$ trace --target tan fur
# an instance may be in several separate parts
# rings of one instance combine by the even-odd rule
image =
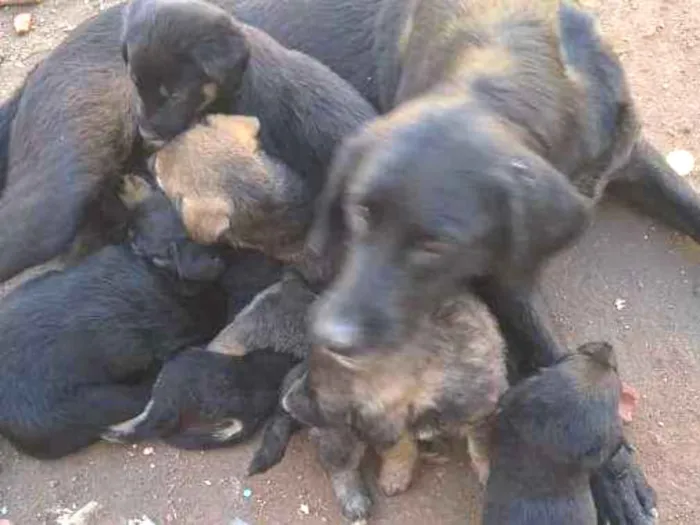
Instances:
[[[128,174],[123,177],[119,195],[120,200],[122,201],[127,208],[132,209],[147,198],[152,194],[152,189],[148,183],[141,177],[132,174]]]
[[[193,240],[202,244],[213,244],[219,241],[224,233],[230,228],[230,222],[229,218],[231,209],[228,203],[222,199],[216,198],[190,198],[186,197],[182,199],[181,210],[183,221],[188,232]]]
[[[399,349],[378,349],[350,358],[336,354],[322,347],[314,348],[309,361],[309,384],[314,391],[321,409],[336,413],[352,412],[363,422],[362,428],[372,428],[371,434],[396,436],[395,444],[380,455],[391,462],[387,467],[384,488],[390,493],[400,492],[408,486],[417,455],[412,452],[417,436],[423,434],[422,428],[415,428],[416,435],[409,431],[423,414],[441,410],[451,399],[468,399],[467,405],[463,407],[460,421],[449,421],[441,430],[458,437],[466,431],[475,467],[483,480],[488,470],[488,430],[499,396],[508,388],[503,357],[504,343],[495,321],[485,306],[470,295],[446,303],[435,315],[425,319],[411,339]]]
[[[392,496],[404,492],[409,488],[419,456],[417,444],[413,436],[405,433],[394,446],[380,452],[382,462],[379,475],[379,485],[386,496]]]

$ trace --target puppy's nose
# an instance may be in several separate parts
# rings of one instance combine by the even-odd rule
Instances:
[[[314,321],[313,326],[314,335],[319,344],[325,346],[334,351],[342,352],[351,350],[362,345],[362,331],[357,323],[341,317],[320,314]]]

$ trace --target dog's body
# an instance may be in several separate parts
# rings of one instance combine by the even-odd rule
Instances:
[[[157,194],[138,205],[131,238],[132,245],[108,246],[65,271],[48,273],[25,283],[4,298],[0,306],[0,324],[2,328],[0,386],[0,433],[22,451],[38,458],[57,458],[76,451],[99,439],[100,434],[110,425],[137,414],[146,404],[152,383],[161,365],[171,356],[189,346],[207,341],[225,321],[219,313],[225,309],[225,297],[211,283],[224,268],[214,249],[187,244],[181,224],[165,195]],[[168,252],[173,243],[178,245],[177,255]]]
[[[590,476],[623,442],[622,423],[618,415],[621,387],[612,349],[607,343],[587,343],[571,356],[512,387],[499,402],[499,412],[494,425],[490,472],[484,506],[484,525],[591,525],[598,522],[590,487]]]
[[[297,420],[314,428],[323,465],[330,473],[336,495],[347,518],[355,520],[367,518],[370,502],[358,471],[365,444],[375,448],[383,459],[379,484],[388,496],[408,489],[418,456],[417,440],[438,434],[459,435],[466,431],[474,463],[483,471],[488,458],[488,420],[507,385],[503,356],[504,346],[496,324],[484,305],[469,295],[444,304],[433,316],[424,320],[412,340],[398,349],[384,350],[357,358],[346,358],[319,347],[313,348],[308,363],[308,374],[296,382],[284,396],[283,406]]]
[[[298,326],[304,324],[307,309],[315,297],[295,275],[287,275],[282,280],[259,293],[205,349],[193,348],[179,354],[164,365],[154,386],[150,401],[142,413],[129,420],[113,426],[104,435],[108,440],[133,441],[160,438],[177,447],[201,449],[222,447],[241,442],[251,436],[278,406],[281,384],[285,377],[308,353],[308,338],[299,336]]]

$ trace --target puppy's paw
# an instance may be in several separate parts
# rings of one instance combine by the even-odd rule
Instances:
[[[362,492],[357,491],[357,492],[348,493],[340,502],[342,514],[347,519],[354,523],[366,523],[367,518],[369,517],[372,505],[372,501],[368,495]]]
[[[483,457],[471,457],[471,464],[473,469],[476,474],[479,481],[481,485],[485,487],[487,483],[489,475],[490,470],[489,463],[488,459]]]
[[[384,494],[389,497],[405,492],[409,487],[413,478],[414,462],[384,462],[380,470],[378,483]]]

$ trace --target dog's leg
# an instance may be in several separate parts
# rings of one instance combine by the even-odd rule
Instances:
[[[330,477],[336,498],[341,506],[342,513],[345,517],[353,522],[361,522],[369,517],[372,501],[369,496],[369,492],[362,478],[360,470],[360,464],[364,455],[365,445],[361,442],[347,429],[313,428],[310,435],[316,444],[322,465]]]
[[[486,278],[474,283],[474,289],[487,305],[497,320],[507,344],[508,356],[509,379],[511,383],[533,374],[541,367],[549,366],[565,354],[566,350],[554,336],[548,322],[539,313],[535,303],[535,296],[532,285],[509,286],[505,285],[494,278]]]
[[[687,181],[673,171],[664,158],[652,145],[643,140],[636,145],[629,163],[615,175],[605,190],[610,194],[620,199],[639,211],[677,231],[683,233],[700,243],[700,196]]]
[[[466,426],[465,431],[467,438],[468,450],[473,470],[476,474],[482,486],[486,486],[488,479],[490,466],[489,459],[490,452],[491,418],[487,418]]]
[[[401,436],[397,443],[387,449],[380,451],[381,459],[381,466],[379,476],[379,485],[386,496],[391,496],[399,494],[406,491],[410,485],[419,455],[417,444],[413,436],[406,433]]]

